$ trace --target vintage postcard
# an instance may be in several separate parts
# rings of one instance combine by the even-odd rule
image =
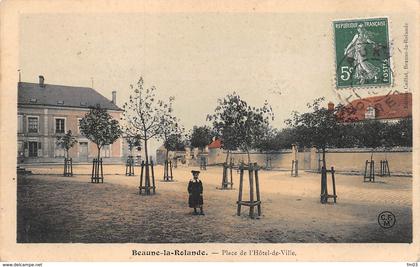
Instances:
[[[96,261],[401,261],[416,267],[420,257],[419,234],[419,2],[414,0],[394,1],[264,1],[201,1],[183,0],[95,1],[6,0],[0,3],[0,57],[1,61],[0,120],[1,137],[0,162],[0,262]]]

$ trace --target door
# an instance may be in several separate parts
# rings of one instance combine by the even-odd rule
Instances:
[[[29,142],[29,157],[37,157],[38,155],[38,142]]]
[[[79,159],[80,161],[84,161],[87,162],[88,160],[88,142],[79,142]]]

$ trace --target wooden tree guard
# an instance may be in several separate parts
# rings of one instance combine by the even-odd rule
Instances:
[[[298,160],[292,160],[291,176],[296,177],[298,176]]]
[[[381,160],[380,163],[380,175],[381,177],[386,176],[391,176],[390,174],[389,165],[387,160]]]
[[[206,170],[207,164],[207,162],[206,157],[202,156],[200,159],[200,170]]]
[[[266,170],[271,170],[272,168],[272,159],[271,157],[267,157],[266,160],[266,167],[265,165]]]
[[[164,165],[164,175],[163,180],[166,182],[173,181],[172,163],[172,161],[165,160]]]
[[[134,160],[133,156],[129,156],[126,162],[126,171],[125,175],[128,176],[132,176],[136,175],[134,173]]]
[[[258,216],[261,216],[261,203],[259,187],[259,179],[258,174],[259,168],[257,163],[251,164],[248,166],[244,166],[242,163],[239,168],[240,170],[240,181],[238,198],[237,205],[237,215],[240,216],[241,212],[241,207],[242,205],[250,207],[249,214],[250,218],[255,218],[254,207],[257,206]],[[249,193],[250,200],[246,201],[242,200],[243,183],[244,177],[244,170],[248,170],[249,176],[249,181],[250,195]],[[254,178],[255,180],[256,200],[254,198]]]
[[[368,161],[370,160],[366,160],[365,164],[364,181],[365,182],[375,182],[375,164],[374,160]]]
[[[153,161],[151,159],[150,163],[146,164],[143,160],[141,164],[140,184],[139,189],[139,193],[140,195],[144,194],[146,195],[155,194],[155,190],[156,188],[155,184],[154,169]],[[149,170],[150,172],[151,170],[151,178],[150,175]],[[152,179],[152,184],[150,183],[151,181]],[[149,179],[152,178],[151,180]]]
[[[228,165],[225,161],[225,163],[223,163],[223,170],[222,185],[220,189],[223,190],[229,189],[233,189],[233,162],[231,161]]]
[[[103,183],[103,178],[104,180],[103,173],[103,164],[102,158],[98,159],[94,158],[96,159],[93,159],[92,169],[91,178],[91,183]]]
[[[321,169],[321,195],[320,200],[322,204],[324,204],[328,203],[328,199],[331,198],[335,199],[334,200],[334,203],[336,203],[337,196],[336,192],[335,179],[335,172],[334,167],[331,167],[331,170],[325,170],[327,169],[323,166]],[[332,195],[328,194],[328,188],[327,183],[328,185],[327,178],[327,173],[330,172],[331,174],[333,190],[333,194]]]
[[[64,158],[64,171],[63,175],[66,176],[73,176],[72,162],[72,158]]]

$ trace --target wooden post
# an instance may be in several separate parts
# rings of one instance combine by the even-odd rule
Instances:
[[[103,183],[103,178],[104,180],[103,173],[103,168],[102,159],[95,159],[97,158],[93,159],[92,168],[91,183],[99,183],[99,182]]]
[[[364,182],[375,182],[375,164],[374,160],[368,161],[370,160],[366,160],[365,165]]]
[[[326,170],[326,169],[323,165],[321,172],[321,203],[324,204],[328,203],[328,199],[331,198],[335,199],[334,200],[334,203],[337,203],[336,185],[335,180],[335,172],[334,167],[331,167],[331,170]],[[332,195],[328,194],[328,190],[327,173],[329,172],[331,173],[332,187],[333,193]]]
[[[233,189],[233,164],[231,160],[230,165],[230,188]]]
[[[141,171],[140,178],[139,191],[140,196],[142,193],[143,177],[145,163],[144,165],[144,159],[141,163]]]
[[[237,205],[238,203],[237,210],[237,215],[240,216],[241,212],[242,193],[243,187],[243,180],[244,170],[243,163],[241,163],[240,167],[239,165],[240,175],[240,182],[239,189],[238,200]]]
[[[249,184],[250,196],[249,194],[250,200],[250,204],[254,203],[254,187],[253,183],[254,179],[253,174],[253,166],[250,162],[248,173],[249,173]],[[251,204],[249,212],[249,216],[252,218],[254,218],[254,206],[252,205]]]
[[[153,194],[155,194],[155,184],[154,169],[153,160],[150,161],[151,166],[152,182],[152,186]]]
[[[222,185],[221,189],[226,189],[227,185],[227,168],[226,163],[223,163],[223,168]]]
[[[255,162],[255,180],[256,190],[257,202],[259,203],[257,207],[258,211],[258,216],[261,216],[262,212],[261,211],[261,201],[260,197],[259,182],[258,170],[259,171],[257,164]]]
[[[102,157],[100,160],[101,174],[100,178],[101,177],[102,184],[103,182],[103,170]]]
[[[72,158],[64,158],[64,169],[63,176],[73,176],[72,162]]]
[[[239,168],[240,170],[240,182],[238,198],[237,205],[237,215],[240,216],[241,210],[242,205],[248,206],[250,208],[249,215],[252,219],[255,218],[255,206],[257,206],[258,212],[258,216],[262,215],[261,214],[261,198],[259,188],[259,181],[258,172],[259,168],[257,163],[251,163],[245,167],[242,163]],[[249,200],[245,201],[242,199],[242,195],[244,175],[244,170],[248,170],[249,180]],[[255,189],[256,199],[254,199],[255,195],[254,194],[254,177],[255,179]]]
[[[169,161],[170,173],[170,179],[173,180],[173,174],[172,165],[172,161]]]
[[[320,201],[322,204],[326,203],[327,198],[326,197],[328,194],[327,185],[326,174],[326,170],[325,166],[322,166],[321,169],[321,196]]]
[[[142,160],[142,165],[140,179],[139,194],[142,195],[144,190],[144,195],[150,195],[151,193],[155,194],[156,190],[155,180],[154,173],[154,169],[153,160],[150,160],[150,163],[146,163]],[[148,178],[147,175],[147,171],[149,167],[150,167],[151,179],[150,181],[150,175]],[[143,186],[143,182],[144,180],[144,184]],[[143,169],[146,168],[145,170]],[[142,176],[145,175],[144,177]]]
[[[336,203],[336,199],[337,197],[336,193],[335,178],[335,172],[334,167],[331,167],[332,182],[333,188],[333,193],[334,203]]]

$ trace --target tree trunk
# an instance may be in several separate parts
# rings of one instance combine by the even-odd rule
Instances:
[[[250,166],[251,162],[250,154],[248,150],[246,150],[248,159],[248,166]]]
[[[68,159],[69,157],[69,150],[67,149],[65,150],[66,152],[65,158]]]
[[[144,149],[145,153],[145,163],[147,164],[149,163],[148,154],[147,144],[147,140],[145,137],[144,143],[145,149],[144,147],[145,151]]]
[[[226,165],[228,162],[230,150],[227,150],[227,153],[225,161]]]
[[[97,156],[98,161],[100,157],[100,151],[101,149],[99,145],[97,145],[97,146],[98,151]]]
[[[323,146],[322,151],[322,158],[323,166],[326,170],[326,160],[325,157],[326,159],[325,154],[325,149]]]

